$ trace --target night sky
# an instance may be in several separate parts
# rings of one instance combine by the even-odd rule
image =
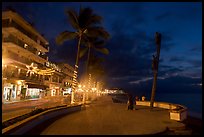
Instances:
[[[76,40],[65,42],[62,46],[57,46],[55,42],[56,36],[61,32],[67,30],[73,30],[65,13],[65,8],[71,8],[78,11],[80,6],[92,8],[95,13],[103,17],[103,27],[109,32],[111,36],[106,45],[110,52],[109,56],[104,56],[105,60],[104,64],[106,73],[105,77],[103,78],[108,88],[119,87],[131,92],[150,93],[152,87],[153,75],[151,67],[152,60],[152,56],[156,51],[155,38],[154,40],[155,32],[160,32],[162,36],[159,68],[158,77],[158,84],[157,88],[158,92],[184,92],[188,93],[197,92],[202,92],[202,9],[202,2],[117,2],[64,2],[22,3],[13,3],[3,2],[2,5],[3,10],[7,6],[11,6],[18,12],[28,21],[34,23],[34,27],[41,33],[43,34],[50,44],[49,60],[56,62],[65,62],[69,64],[74,65],[76,54]],[[81,70],[84,69],[82,60],[80,66]]]

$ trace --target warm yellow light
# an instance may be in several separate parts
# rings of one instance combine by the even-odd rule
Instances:
[[[20,85],[22,84],[22,81],[17,81],[17,84]]]
[[[77,73],[77,71],[74,71],[74,73]]]
[[[81,88],[81,85],[78,85],[79,88]]]

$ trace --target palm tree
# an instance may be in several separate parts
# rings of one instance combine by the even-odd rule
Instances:
[[[88,77],[88,81],[87,79],[88,84],[87,85],[89,89],[87,90],[91,90],[91,88],[95,88],[96,85],[94,85],[98,82],[101,81],[103,76],[104,76],[104,69],[102,63],[104,62],[104,58],[102,58],[93,54],[91,54],[90,57],[88,69],[89,74]],[[95,93],[91,95],[97,94]],[[88,99],[88,95],[87,93],[87,97]],[[99,79],[100,77],[100,80]]]
[[[102,28],[97,26],[97,25],[101,23],[102,17],[98,15],[94,14],[93,15],[93,10],[90,8],[80,8],[80,10],[78,14],[75,10],[69,9],[66,12],[68,15],[71,25],[76,31],[74,32],[70,31],[66,31],[62,32],[58,35],[56,39],[56,43],[59,45],[63,43],[63,42],[67,40],[71,40],[77,38],[78,40],[77,48],[77,52],[75,66],[75,72],[73,80],[72,89],[73,90],[72,93],[71,103],[75,102],[74,101],[74,94],[76,83],[78,67],[79,59],[79,54],[80,50],[81,40],[86,38],[87,36],[91,37],[92,36],[98,35],[102,33]]]
[[[160,53],[161,39],[161,34],[157,32],[156,33],[155,37],[156,43],[156,47],[157,49],[156,56],[153,55],[153,60],[152,65],[154,76],[152,90],[151,98],[150,103],[150,107],[153,108],[154,101],[156,89],[157,81],[158,68],[159,62]]]
[[[88,72],[89,68],[88,70],[90,60],[90,56],[92,55],[94,51],[100,51],[98,52],[108,55],[106,54],[110,54],[109,53],[108,49],[104,47],[105,43],[105,42],[104,38],[105,39],[107,40],[110,36],[108,32],[107,32],[102,28],[99,29],[101,30],[97,32],[99,32],[97,36],[96,34],[96,37],[88,37],[82,41],[83,45],[85,45],[85,49],[84,47],[80,52],[79,58],[80,56],[80,58],[84,56],[87,52],[88,51],[87,59],[86,64],[85,77],[84,75],[85,79],[85,85],[87,85],[87,90],[90,90],[91,86],[90,88],[90,82],[93,78],[91,76],[90,71]],[[83,101],[85,104],[86,96],[88,97],[88,94],[85,94],[84,92],[83,97]],[[91,53],[91,49],[93,49],[92,51]]]
[[[87,52],[88,51],[86,67],[86,76],[88,73],[88,68],[90,59],[91,53],[93,54],[93,51],[91,52],[91,48],[92,49],[95,51],[97,51],[103,54],[107,55],[109,54],[109,50],[108,49],[104,47],[105,43],[105,41],[95,37],[91,38],[93,37],[90,37],[87,42],[85,40],[85,48],[83,48],[80,52],[79,58],[80,56],[80,58],[84,56]],[[108,39],[110,36],[107,32],[105,38],[106,39]]]

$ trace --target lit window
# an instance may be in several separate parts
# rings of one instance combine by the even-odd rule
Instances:
[[[25,42],[24,47],[25,48],[28,46]]]

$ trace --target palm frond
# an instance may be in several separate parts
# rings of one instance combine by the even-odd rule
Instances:
[[[98,25],[96,24],[101,24],[102,18],[101,16],[94,14],[92,15],[91,15],[89,19],[87,21],[86,26],[90,27],[93,26]]]
[[[91,8],[87,7],[88,8],[84,8],[80,10],[79,17],[78,19],[80,28],[86,28],[86,25],[88,21],[92,15],[93,14],[93,10]]]
[[[97,40],[99,41],[95,41],[93,44],[95,47],[100,48],[104,46],[105,45],[105,41],[103,40]]]
[[[87,36],[92,37],[96,37],[97,36],[105,39],[109,39],[110,38],[110,34],[106,31],[105,30],[103,27],[92,27],[88,28],[88,31]]]
[[[110,54],[109,53],[109,50],[106,48],[97,48],[95,47],[94,49],[106,55]]]
[[[86,53],[88,49],[88,47],[84,48],[81,48],[79,54],[79,58],[83,57]]]
[[[71,24],[74,29],[79,30],[80,29],[79,24],[77,12],[71,9],[69,9],[65,12],[68,14],[69,18],[69,20]]]
[[[59,45],[61,45],[64,41],[73,39],[77,37],[77,33],[68,31],[65,31],[61,33],[56,37],[56,43]]]

